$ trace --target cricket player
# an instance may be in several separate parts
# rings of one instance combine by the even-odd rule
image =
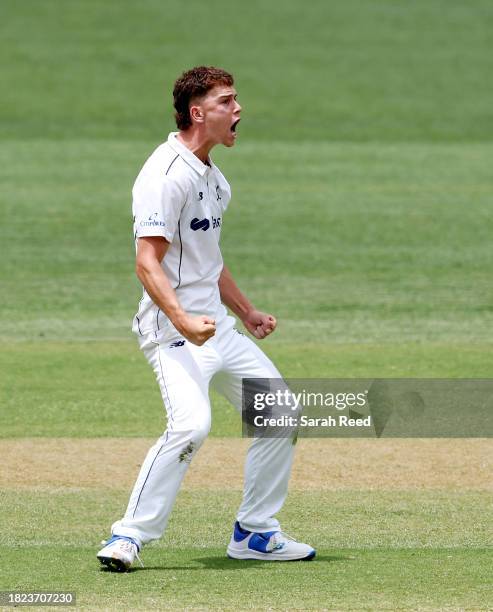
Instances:
[[[143,286],[143,295],[132,325],[140,345],[157,378],[167,415],[167,429],[148,452],[135,484],[124,517],[112,524],[112,536],[97,554],[100,563],[117,572],[129,569],[143,546],[162,536],[182,481],[191,461],[210,431],[211,410],[208,392],[210,383],[241,412],[242,378],[282,378],[275,366],[253,342],[235,329],[235,318],[227,314],[227,306],[256,339],[264,339],[276,329],[276,320],[272,315],[259,311],[240,290],[222,259],[219,242],[224,215],[231,197],[230,185],[208,155],[215,145],[234,146],[241,111],[232,75],[220,68],[200,66],[187,71],[176,81],[173,92],[177,133],[173,132],[148,158],[136,180],[133,190],[133,213],[136,248],[136,273]],[[244,476],[244,493],[227,550],[229,558],[275,561],[312,559],[316,551],[307,544],[299,543],[283,533],[276,517],[286,498],[294,448],[290,438],[253,439],[247,455]]]

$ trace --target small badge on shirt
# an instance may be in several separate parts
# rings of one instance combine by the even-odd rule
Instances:
[[[158,216],[158,212],[153,212],[148,218],[148,220],[143,220],[140,222],[140,226],[143,227],[148,227],[159,226],[163,227],[165,226],[165,222],[157,218]]]
[[[169,345],[169,348],[175,348],[184,346],[186,342],[185,340],[180,340],[174,342]]]

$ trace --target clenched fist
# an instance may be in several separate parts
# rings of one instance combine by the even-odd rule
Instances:
[[[251,310],[242,320],[242,321],[247,330],[257,339],[263,339],[275,330],[277,323],[276,319],[272,315],[256,310]]]
[[[198,346],[202,345],[215,334],[216,330],[215,320],[205,315],[193,316],[187,316],[179,322],[181,323],[177,327],[178,331],[188,340],[192,343]]]

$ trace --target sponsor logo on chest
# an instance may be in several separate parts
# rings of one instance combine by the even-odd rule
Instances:
[[[202,230],[206,231],[212,226],[213,229],[220,228],[221,224],[221,217],[216,217],[212,216],[210,221],[208,217],[201,219],[196,217],[191,220],[190,224],[190,228],[194,231]]]

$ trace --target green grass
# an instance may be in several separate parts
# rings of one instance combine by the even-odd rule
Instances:
[[[262,345],[286,377],[492,377],[493,317],[491,223],[493,136],[493,57],[491,51],[492,2],[378,0],[237,2],[95,0],[3,0],[0,24],[0,68],[2,75],[0,195],[0,438],[31,436],[100,437],[119,435],[156,437],[166,425],[158,389],[129,329],[140,291],[134,272],[129,190],[143,161],[173,126],[170,89],[181,70],[199,63],[223,65],[234,72],[244,113],[235,149],[214,151],[214,158],[232,184],[233,199],[224,224],[222,246],[225,259],[251,300],[278,317],[280,329]],[[98,571],[93,555],[100,538],[125,506],[126,492],[22,489],[0,492],[2,563],[0,589],[63,588],[76,590],[82,606],[100,609],[189,608],[484,609],[491,603],[489,497],[474,491],[295,493],[282,513],[287,529],[319,547],[316,563],[276,566],[228,562],[222,555],[239,496],[229,491],[182,493],[165,539],[145,550],[146,570],[115,577]],[[239,417],[215,395],[212,436],[239,436]]]
[[[491,551],[487,549],[416,549],[394,550],[324,549],[317,560],[305,567],[294,563],[283,567],[246,562],[234,562],[224,558],[224,547],[173,550],[165,552],[153,550],[145,557],[149,565],[130,574],[112,575],[95,570],[94,548],[84,547],[63,548],[46,546],[14,550],[8,557],[9,563],[23,568],[22,576],[37,576],[28,580],[18,577],[7,582],[9,590],[73,590],[76,594],[78,608],[103,609],[300,609],[377,610],[452,609],[485,610],[491,600],[488,566]],[[464,583],[468,584],[468,593],[464,593]]]
[[[280,322],[277,342],[357,343],[436,342],[486,342],[493,319],[490,282],[492,265],[490,204],[493,188],[490,171],[493,148],[488,144],[454,145],[306,144],[299,146],[282,143],[248,145],[240,142],[234,151],[219,151],[217,156],[233,185],[233,199],[223,226],[223,255],[244,289],[260,307],[274,311]],[[109,339],[130,337],[129,326],[141,293],[134,275],[130,209],[130,187],[140,164],[152,147],[151,143],[31,142],[3,142],[0,154],[4,199],[1,237],[4,250],[0,280],[2,287],[1,337],[7,339]]]
[[[245,291],[259,306],[277,315],[280,329],[262,345],[286,377],[490,377],[493,371],[490,328],[493,321],[489,204],[493,191],[489,170],[492,147],[486,144],[304,144],[240,145],[234,151],[217,151],[226,173],[233,177],[234,198],[224,224],[223,253]],[[112,436],[117,412],[121,436],[155,436],[164,428],[163,409],[152,375],[140,354],[129,328],[140,293],[134,273],[128,197],[133,175],[150,143],[32,142],[5,142],[1,158],[7,202],[2,238],[6,250],[0,277],[4,289],[0,334],[4,401],[0,416],[0,436],[47,435]],[[214,397],[213,435],[239,435],[239,418],[224,401]],[[285,171],[294,155],[299,163]]]
[[[45,341],[36,342],[4,342],[0,356],[0,370],[4,378],[0,395],[2,406],[0,413],[0,438],[31,436],[94,437],[117,436],[128,437],[158,437],[165,428],[164,408],[153,374],[134,341],[99,342]],[[491,377],[491,344],[430,344],[420,343],[375,345],[367,344],[313,344],[285,343],[266,343],[267,352],[287,378],[446,377]],[[219,395],[212,393],[213,417],[211,436],[241,436],[241,419],[231,405]],[[115,432],[116,419],[119,427]]]
[[[109,1],[91,0],[43,0],[3,0],[0,45],[2,85],[1,131],[15,138],[51,137],[69,139],[82,136],[98,140],[110,138],[153,139],[172,126],[169,92],[176,77],[184,68],[200,63],[224,65],[235,73],[247,120],[241,130],[253,140],[364,141],[490,141],[493,131],[493,116],[490,102],[493,92],[493,71],[490,41],[493,10],[489,0],[466,3],[456,0],[435,0],[412,2],[404,0],[349,0],[338,2],[289,0],[237,2],[189,0],[185,5],[178,0]]]
[[[304,609],[328,608],[351,609],[441,608],[445,607],[486,609],[491,593],[488,569],[491,514],[491,496],[485,493],[427,491],[292,493],[281,515],[283,521],[301,537],[318,545],[318,558],[312,563],[279,565],[230,561],[224,557],[234,510],[241,496],[228,490],[214,492],[198,491],[181,493],[165,538],[145,549],[143,556],[145,567],[124,575],[112,575],[100,570],[94,557],[102,527],[121,512],[126,502],[126,493],[94,490],[40,491],[33,492],[6,491],[1,518],[10,522],[9,534],[1,533],[7,561],[0,579],[0,589],[56,589],[76,590],[80,607],[116,608],[185,607]],[[21,566],[24,570],[21,575],[15,568]]]

